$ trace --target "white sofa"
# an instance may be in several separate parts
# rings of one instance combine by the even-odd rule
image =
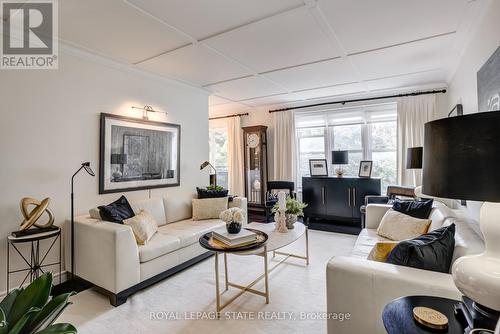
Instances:
[[[159,230],[145,246],[138,246],[130,227],[125,225],[103,221],[99,219],[93,219],[89,214],[75,218],[75,275],[95,285],[104,293],[110,296],[111,305],[117,306],[126,302],[127,297],[140,289],[155,283],[193,264],[206,258],[212,254],[199,245],[198,239],[205,233],[224,226],[224,222],[218,219],[194,221],[190,218],[191,208],[181,208],[177,205],[173,205],[165,198],[157,198],[130,203],[135,213],[143,209],[151,213],[159,225]],[[229,207],[240,207],[247,213],[247,198],[236,197],[229,203]],[[69,263],[66,268],[71,268]]]
[[[377,235],[376,230],[384,214],[392,206],[377,204],[369,204],[366,209],[366,228],[362,230],[356,242],[351,255],[334,257],[328,262],[326,271],[327,285],[327,310],[328,314],[339,313],[350,313],[350,320],[338,321],[333,317],[327,322],[328,334],[359,333],[386,333],[382,320],[383,307],[392,300],[403,296],[414,295],[429,295],[460,299],[461,295],[455,286],[451,274],[428,271],[367,260],[368,255],[373,247],[378,241],[387,240]],[[459,211],[450,209],[443,204],[435,201],[430,217],[433,220],[429,230],[456,223],[455,248],[453,261],[459,257],[482,252],[484,248],[484,242],[477,223],[463,215]]]

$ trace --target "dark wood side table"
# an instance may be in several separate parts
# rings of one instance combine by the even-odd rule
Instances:
[[[29,278],[29,282],[31,282],[45,272],[43,268],[59,265],[59,283],[61,283],[62,261],[62,253],[61,230],[60,228],[57,229],[52,231],[33,234],[21,237],[17,237],[10,235],[7,238],[7,293],[10,291],[9,280],[11,274],[22,272],[27,272],[26,275],[20,285],[21,287]],[[10,253],[12,247],[27,266],[20,269],[11,270],[10,265]],[[56,241],[59,241],[59,262],[45,263],[47,257],[53,248]],[[16,245],[21,244],[22,243],[31,243],[30,254],[25,255]],[[46,251],[40,254],[40,241],[45,240],[46,239],[51,239],[49,247]]]
[[[447,330],[439,333],[463,334],[466,326],[463,325],[455,315],[455,307],[460,301],[440,297],[422,296],[410,296],[397,299],[386,305],[383,312],[383,323],[388,334],[417,334],[436,333],[436,331],[429,330],[422,327],[413,319],[413,308],[419,306],[428,307],[436,310],[442,313],[447,317],[449,322]]]

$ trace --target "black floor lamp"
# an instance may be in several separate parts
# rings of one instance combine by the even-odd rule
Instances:
[[[71,179],[71,280],[73,283],[74,277],[74,179],[77,174],[83,169],[91,176],[94,177],[95,175],[94,171],[92,170],[90,166],[90,162],[83,162],[80,167],[73,175]]]

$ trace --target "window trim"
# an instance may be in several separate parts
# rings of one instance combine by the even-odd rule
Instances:
[[[393,153],[397,156],[397,140],[395,149],[390,149],[372,148],[373,138],[371,128],[371,124],[390,123],[397,127],[397,116],[396,103],[392,103],[390,107],[383,110],[377,110],[377,106],[364,106],[343,110],[335,109],[322,111],[318,116],[318,122],[323,118],[324,125],[300,126],[296,126],[296,159],[298,168],[296,169],[297,185],[297,190],[302,191],[301,180],[302,175],[300,168],[301,156],[308,154],[322,155],[329,161],[331,161],[331,152],[335,144],[334,131],[334,127],[343,126],[361,125],[361,148],[352,149],[347,151],[354,153],[361,153],[363,160],[372,160],[372,153]],[[324,137],[324,151],[301,151],[300,146],[300,140],[304,138],[319,138]],[[348,119],[347,112],[352,112],[353,116],[360,116],[359,121],[335,123],[335,116],[342,117]],[[303,129],[324,129],[323,134],[321,135],[300,136],[299,131]],[[374,119],[374,115],[381,113],[381,119]],[[301,114],[299,111],[296,115],[296,125],[300,120],[297,123],[297,115],[300,119]],[[333,170],[329,167],[329,175],[333,175]],[[395,167],[397,173],[397,164]],[[304,176],[308,175],[307,171]],[[385,116],[382,112],[386,112]]]

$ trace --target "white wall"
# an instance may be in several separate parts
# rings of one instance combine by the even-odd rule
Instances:
[[[28,196],[40,199],[50,197],[52,201],[50,206],[56,217],[56,224],[61,225],[70,216],[70,177],[83,161],[89,161],[97,173],[99,160],[99,113],[111,113],[140,117],[142,113],[131,110],[131,106],[151,105],[156,109],[168,111],[168,116],[154,114],[151,119],[181,124],[181,186],[152,190],[152,197],[162,196],[179,199],[189,203],[196,186],[205,185],[208,177],[199,167],[200,162],[208,159],[208,96],[199,90],[175,82],[141,74],[134,70],[128,70],[83,53],[79,56],[74,50],[68,48],[60,51],[59,70],[0,71],[0,92],[1,110],[0,133],[0,218],[0,292],[6,289],[6,236],[17,229],[22,217],[19,208],[20,198]],[[84,172],[76,177],[75,194],[76,214],[86,213],[89,208],[115,200],[120,194],[98,195],[98,177],[92,178]],[[148,190],[125,193],[130,200],[148,198]],[[20,267],[21,261],[14,261],[13,266]],[[20,283],[16,280],[11,286]]]
[[[464,113],[472,113],[478,111],[477,91],[477,73],[481,67],[500,45],[500,21],[499,17],[500,9],[500,0],[484,0],[491,3],[487,6],[480,23],[471,37],[470,41],[466,48],[457,68],[456,72],[449,85],[448,96],[448,102],[449,110],[458,103],[462,103],[464,107]]]
[[[464,114],[478,112],[477,87],[477,73],[481,67],[500,45],[500,21],[498,17],[500,10],[500,0],[489,0],[490,4],[486,9],[477,28],[468,44],[460,61],[455,74],[449,85],[448,95],[447,93],[449,110],[458,103],[462,103],[464,107]],[[466,209],[474,219],[479,220],[479,210],[481,206],[481,202],[476,202],[468,201]]]

